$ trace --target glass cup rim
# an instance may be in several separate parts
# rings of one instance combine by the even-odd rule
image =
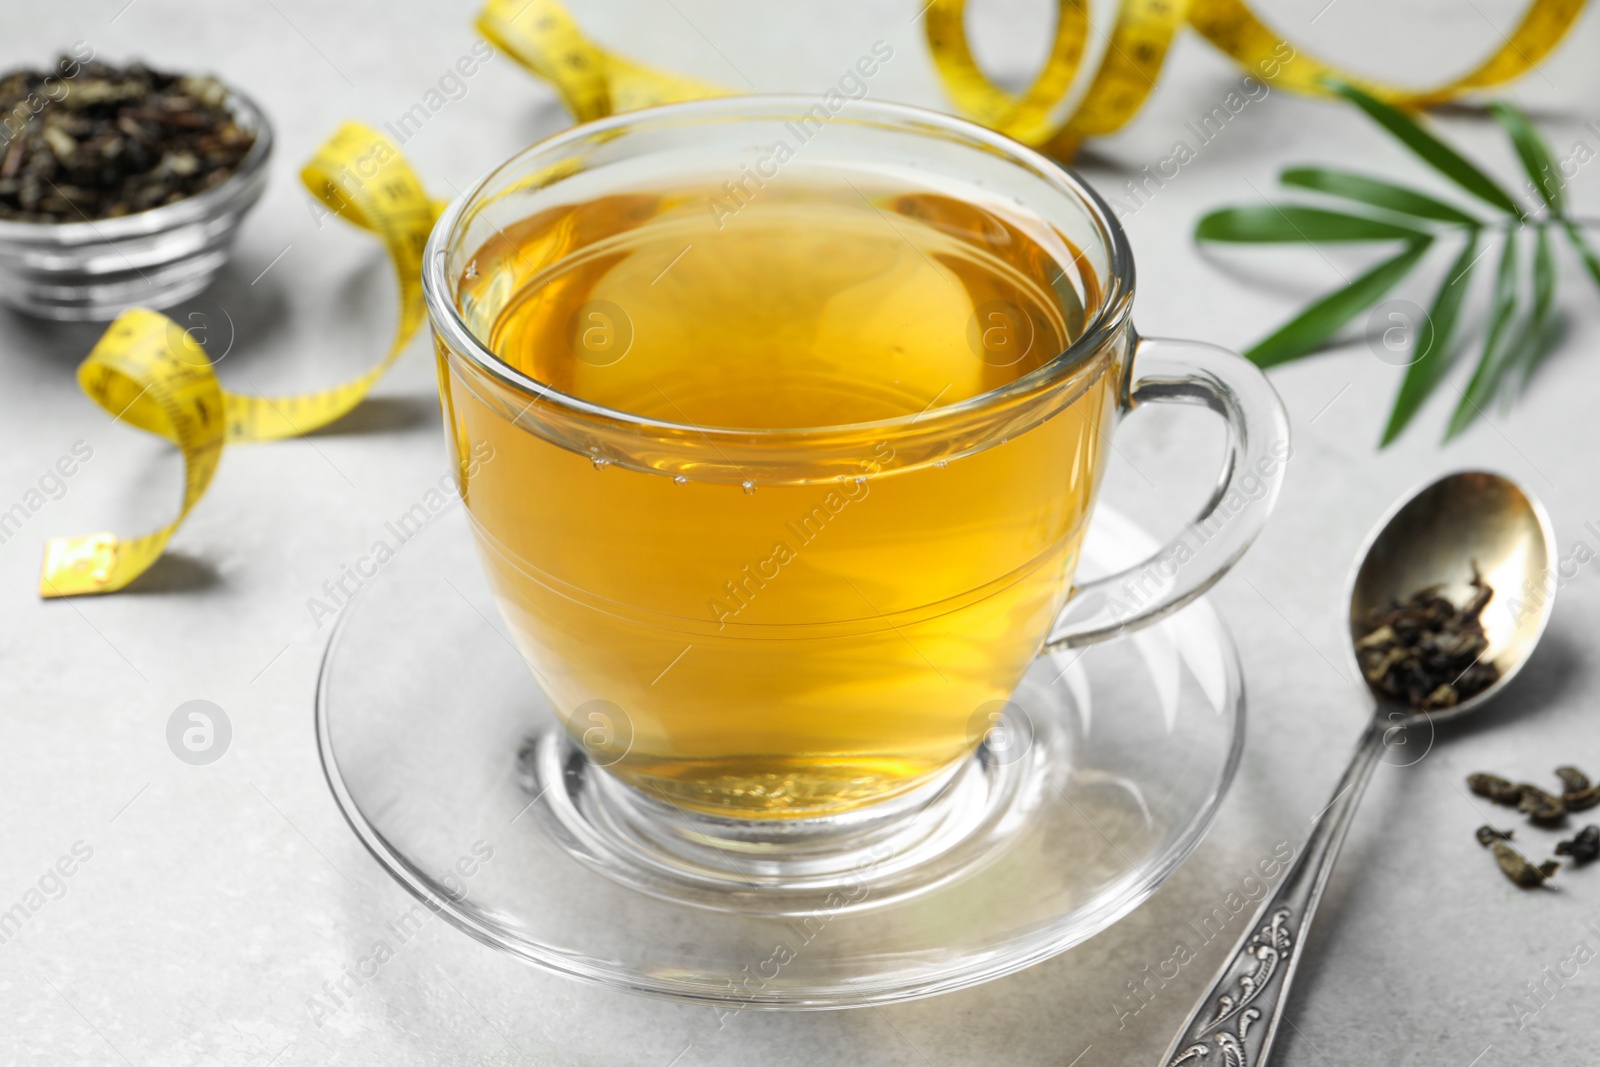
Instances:
[[[918,127],[964,138],[1034,172],[1084,208],[1095,225],[1109,264],[1104,293],[1083,331],[1062,352],[1025,375],[983,393],[928,411],[863,422],[799,427],[724,427],[658,419],[603,405],[555,389],[504,362],[476,336],[458,311],[446,272],[447,249],[458,223],[494,180],[511,166],[641,122],[730,119],[803,113],[817,101],[808,95],[753,93],[672,103],[633,110],[578,124],[529,145],[492,168],[451,201],[435,222],[423,254],[422,289],[433,327],[450,349],[502,384],[576,417],[652,434],[688,434],[706,440],[792,442],[868,432],[887,433],[912,426],[976,416],[1006,402],[1043,391],[1075,375],[1123,329],[1128,320],[1135,280],[1132,252],[1124,230],[1104,198],[1068,167],[1001,133],[961,118],[918,106],[861,99],[848,101],[844,113],[859,119],[876,119],[918,133]]]

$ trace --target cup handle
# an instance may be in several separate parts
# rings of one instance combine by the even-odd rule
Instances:
[[[1160,550],[1137,565],[1078,585],[1045,640],[1043,652],[1057,651],[1101,642],[1149,625],[1185,606],[1208,590],[1239,559],[1262,528],[1273,507],[1291,451],[1287,417],[1281,401],[1261,370],[1234,352],[1202,342],[1139,337],[1136,341],[1122,401],[1124,412],[1151,403],[1201,404],[1219,413],[1228,425],[1228,447],[1217,488],[1198,516]]]

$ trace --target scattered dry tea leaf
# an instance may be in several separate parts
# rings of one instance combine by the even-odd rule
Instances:
[[[1580,811],[1589,809],[1600,803],[1600,785],[1595,785],[1578,792],[1563,793],[1562,801],[1568,811]]]
[[[1563,823],[1567,812],[1586,809],[1600,802],[1600,785],[1571,765],[1557,768],[1555,774],[1562,780],[1565,790],[1559,797],[1529,783],[1516,783],[1494,774],[1480,773],[1469,775],[1467,781],[1472,792],[1499,804],[1515,806],[1536,825],[1551,829]],[[1542,885],[1560,866],[1554,859],[1535,866],[1509,844],[1514,831],[1502,831],[1486,824],[1478,828],[1475,835],[1480,845],[1492,848],[1498,864],[1509,879],[1526,888]],[[1585,827],[1572,838],[1558,843],[1555,848],[1556,855],[1570,856],[1575,865],[1583,866],[1600,858],[1600,826],[1591,825]]]
[[[1559,868],[1560,864],[1552,860],[1546,861],[1538,865],[1533,864],[1515,848],[1503,841],[1492,842],[1493,853],[1500,868],[1515,884],[1524,888],[1535,888],[1544,884]]]
[[[1521,799],[1522,787],[1502,777],[1486,773],[1476,773],[1468,776],[1467,783],[1473,793],[1485,797],[1495,803],[1515,807]]]
[[[1528,816],[1532,822],[1545,825],[1559,824],[1565,817],[1566,809],[1562,799],[1531,784],[1524,783],[1518,786],[1519,794],[1517,809]]]
[[[1500,830],[1487,824],[1477,828],[1476,837],[1482,847],[1490,847],[1496,840],[1509,841],[1514,837],[1514,830]]]
[[[1600,826],[1590,825],[1585,827],[1572,839],[1559,842],[1555,848],[1554,853],[1571,857],[1575,865],[1584,865],[1600,857]]]
[[[1408,600],[1371,612],[1356,643],[1357,659],[1365,678],[1376,692],[1427,712],[1451,707],[1491,686],[1501,675],[1495,663],[1480,661],[1489,644],[1479,617],[1494,595],[1474,567],[1471,584],[1475,593],[1460,608],[1432,587],[1415,592]]]
[[[1573,766],[1563,766],[1556,768],[1555,774],[1563,781],[1563,794],[1579,793],[1589,789],[1592,783],[1589,777],[1585,773]]]

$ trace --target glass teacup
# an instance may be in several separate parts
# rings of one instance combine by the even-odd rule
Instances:
[[[1101,198],[1061,166],[987,129],[928,111],[859,101],[819,118],[815,100],[751,95],[654,108],[583,125],[527,149],[491,173],[443,214],[431,238],[423,279],[436,339],[447,436],[482,559],[511,632],[564,726],[572,752],[641,825],[670,819],[673,839],[796,842],[915,812],[948,790],[959,769],[1004,747],[1006,700],[1040,651],[1105,640],[1165,616],[1206,591],[1243,553],[1270,512],[1289,451],[1285,414],[1263,375],[1239,356],[1205,344],[1137,338],[1129,318],[1134,270],[1126,238]],[[1155,400],[1207,405],[1231,430],[1221,481],[1201,515],[1143,565],[1074,587],[1074,572],[1118,417]]]

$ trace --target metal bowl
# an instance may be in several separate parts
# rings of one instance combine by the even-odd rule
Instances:
[[[240,222],[264,191],[273,133],[263,113],[248,97],[230,89],[228,103],[237,123],[257,136],[235,174],[217,186],[180,201],[135,214],[92,221],[61,223],[0,221],[0,302],[28,315],[63,321],[108,321],[130,306],[170,307],[204,290],[227,259]]]

